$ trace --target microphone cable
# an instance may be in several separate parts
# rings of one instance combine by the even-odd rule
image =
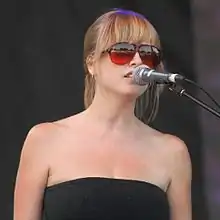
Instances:
[[[198,88],[208,96],[216,106],[220,109],[220,105],[213,97],[213,96],[202,87],[195,82],[187,78],[184,78],[184,82],[185,80],[186,82],[191,84],[197,87]]]

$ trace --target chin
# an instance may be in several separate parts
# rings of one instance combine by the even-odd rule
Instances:
[[[136,99],[137,98],[143,94],[146,90],[146,85],[145,87],[137,86],[129,86],[129,88],[124,88],[124,90],[119,92],[121,93],[121,94],[130,98]]]

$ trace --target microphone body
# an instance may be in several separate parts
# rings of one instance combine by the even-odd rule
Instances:
[[[134,83],[140,85],[145,85],[152,81],[154,81],[160,84],[175,83],[176,83],[185,79],[186,78],[178,74],[168,73],[161,73],[149,68],[146,66],[139,66],[133,70],[132,78]]]

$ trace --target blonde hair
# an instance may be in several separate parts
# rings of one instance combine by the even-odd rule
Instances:
[[[103,51],[107,49],[113,44],[119,42],[126,42],[138,43],[145,42],[160,48],[160,42],[159,37],[155,29],[149,21],[142,15],[138,13],[132,11],[121,9],[116,9],[108,12],[100,16],[88,29],[85,35],[84,44],[84,61],[85,79],[84,102],[85,108],[88,108],[92,102],[95,94],[95,80],[88,70],[87,65],[91,58],[94,59],[99,59]],[[137,98],[135,108],[135,115],[141,120],[146,123],[151,122],[155,117],[157,113],[159,104],[159,97],[161,90],[161,86],[154,83],[151,83],[148,88],[141,96]],[[158,68],[162,69],[162,63]]]

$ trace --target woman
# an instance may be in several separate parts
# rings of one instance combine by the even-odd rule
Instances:
[[[191,165],[187,148],[181,140],[171,135],[161,133],[151,128],[146,124],[154,118],[157,110],[160,88],[154,83],[143,86],[133,84],[130,76],[133,69],[140,65],[146,65],[151,68],[158,69],[162,68],[159,38],[156,31],[143,15],[130,11],[117,9],[104,14],[93,23],[86,33],[84,47],[84,59],[86,75],[85,80],[85,104],[86,110],[73,116],[55,122],[39,124],[30,130],[23,147],[16,182],[14,202],[14,220],[51,220],[106,219],[191,220]]]

